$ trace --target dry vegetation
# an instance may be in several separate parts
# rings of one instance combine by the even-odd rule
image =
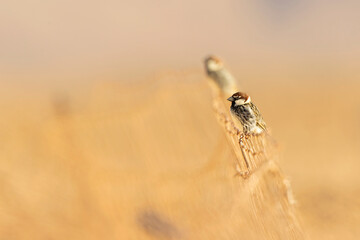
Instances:
[[[2,144],[1,148],[0,235],[2,239],[268,239],[272,236],[276,239],[302,239],[303,235],[297,219],[297,211],[288,201],[286,182],[273,161],[267,161],[257,165],[257,170],[246,179],[236,176],[236,155],[214,114],[211,94],[201,73],[188,75],[170,75],[150,87],[146,84],[130,85],[103,82],[94,86],[92,90],[75,94],[50,96],[43,93],[26,94],[4,89],[0,105],[3,115],[0,122]],[[355,239],[359,231],[356,226],[360,223],[359,184],[358,170],[359,142],[359,128],[356,123],[360,115],[355,110],[360,100],[352,100],[349,88],[338,88],[327,92],[300,88],[289,93],[279,88],[277,96],[261,88],[256,94],[257,103],[280,143],[283,154],[281,164],[292,179],[301,219],[306,233],[313,239]],[[304,109],[303,118],[295,112],[304,105],[303,99],[296,98],[294,92],[301,94],[305,90],[309,102],[321,94],[323,101],[318,103],[324,108],[320,113],[316,107]],[[348,98],[349,108],[343,108],[343,103],[335,101],[332,96],[336,93]],[[338,115],[345,116],[354,127],[339,125],[343,118]],[[285,121],[280,113],[285,112],[288,116]],[[280,103],[275,107],[272,102]]]
[[[237,173],[235,176],[240,176],[244,179],[239,179],[240,186],[238,190],[241,192],[241,196],[236,196],[236,190],[233,197],[235,198],[234,205],[237,205],[233,214],[237,215],[237,219],[246,217],[248,224],[240,224],[230,231],[238,232],[243,238],[262,239],[305,239],[305,235],[299,223],[297,214],[293,205],[295,201],[289,181],[283,176],[276,162],[276,151],[277,145],[275,141],[267,131],[260,134],[246,134],[241,131],[242,127],[235,122],[229,112],[228,104],[225,100],[229,93],[221,85],[213,84],[215,82],[210,79],[210,84],[213,91],[213,107],[220,123],[225,131],[229,144],[231,144],[235,155],[234,159]],[[240,89],[234,85],[233,89]]]

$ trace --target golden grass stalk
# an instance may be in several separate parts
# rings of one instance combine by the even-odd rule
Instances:
[[[213,96],[213,108],[219,122],[225,130],[227,137],[232,146],[236,156],[237,166],[237,170],[240,176],[245,178],[259,167],[265,162],[269,160],[274,152],[275,146],[274,142],[271,138],[268,133],[256,134],[248,135],[243,133],[235,124],[230,115],[229,110],[226,111],[224,100],[224,95],[218,91],[218,94]]]
[[[257,232],[256,238],[263,239],[304,239],[306,238],[301,226],[298,221],[297,212],[294,206],[294,199],[289,181],[283,175],[275,159],[276,144],[268,133],[245,135],[234,122],[231,117],[228,104],[224,103],[227,96],[226,91],[218,86],[218,89],[213,88],[213,108],[219,123],[223,128],[235,154],[236,158],[236,175],[240,175],[243,179],[240,190],[242,193],[236,208],[238,214],[242,215],[246,214],[249,222],[250,229],[245,230]]]

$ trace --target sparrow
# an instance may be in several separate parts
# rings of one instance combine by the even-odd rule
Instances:
[[[234,118],[240,122],[243,127],[244,134],[259,134],[266,130],[266,125],[258,109],[254,103],[253,104],[250,97],[245,93],[240,92],[236,92],[230,97],[226,100],[231,101],[230,112]]]
[[[204,62],[207,75],[213,80],[223,93],[228,96],[229,95],[236,91],[236,82],[234,78],[231,74],[224,66],[221,60],[218,58],[214,56],[208,56],[205,60]]]

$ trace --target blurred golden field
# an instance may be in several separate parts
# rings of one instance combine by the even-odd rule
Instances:
[[[182,223],[170,230],[183,238],[196,239],[233,239],[237,237],[224,234],[233,224],[231,214],[222,214],[230,211],[234,203],[230,197],[236,186],[231,151],[212,111],[210,93],[204,74],[200,71],[168,73],[156,80],[135,84],[127,84],[103,80],[96,83],[84,91],[77,90],[59,93],[47,91],[26,93],[10,88],[1,94],[1,107],[3,115],[1,125],[1,137],[3,144],[1,150],[1,237],[8,239],[146,239],[149,235],[141,229],[139,217],[159,211],[172,214],[163,218]],[[280,164],[292,183],[298,208],[305,232],[313,239],[356,239],[359,233],[357,226],[360,222],[359,161],[359,101],[356,97],[358,84],[353,84],[309,86],[301,83],[295,88],[263,81],[261,85],[255,80],[242,83],[252,94],[280,145],[281,158]],[[223,233],[211,231],[221,227],[225,229]]]

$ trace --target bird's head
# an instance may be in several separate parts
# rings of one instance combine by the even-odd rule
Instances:
[[[249,96],[245,93],[239,92],[234,93],[231,97],[230,96],[227,100],[232,102],[236,105],[239,106],[237,105],[242,105],[247,104],[251,102],[251,100],[250,96]]]
[[[204,62],[205,62],[205,66],[208,71],[217,71],[223,68],[223,64],[221,60],[218,58],[214,56],[210,56],[206,58]]]

